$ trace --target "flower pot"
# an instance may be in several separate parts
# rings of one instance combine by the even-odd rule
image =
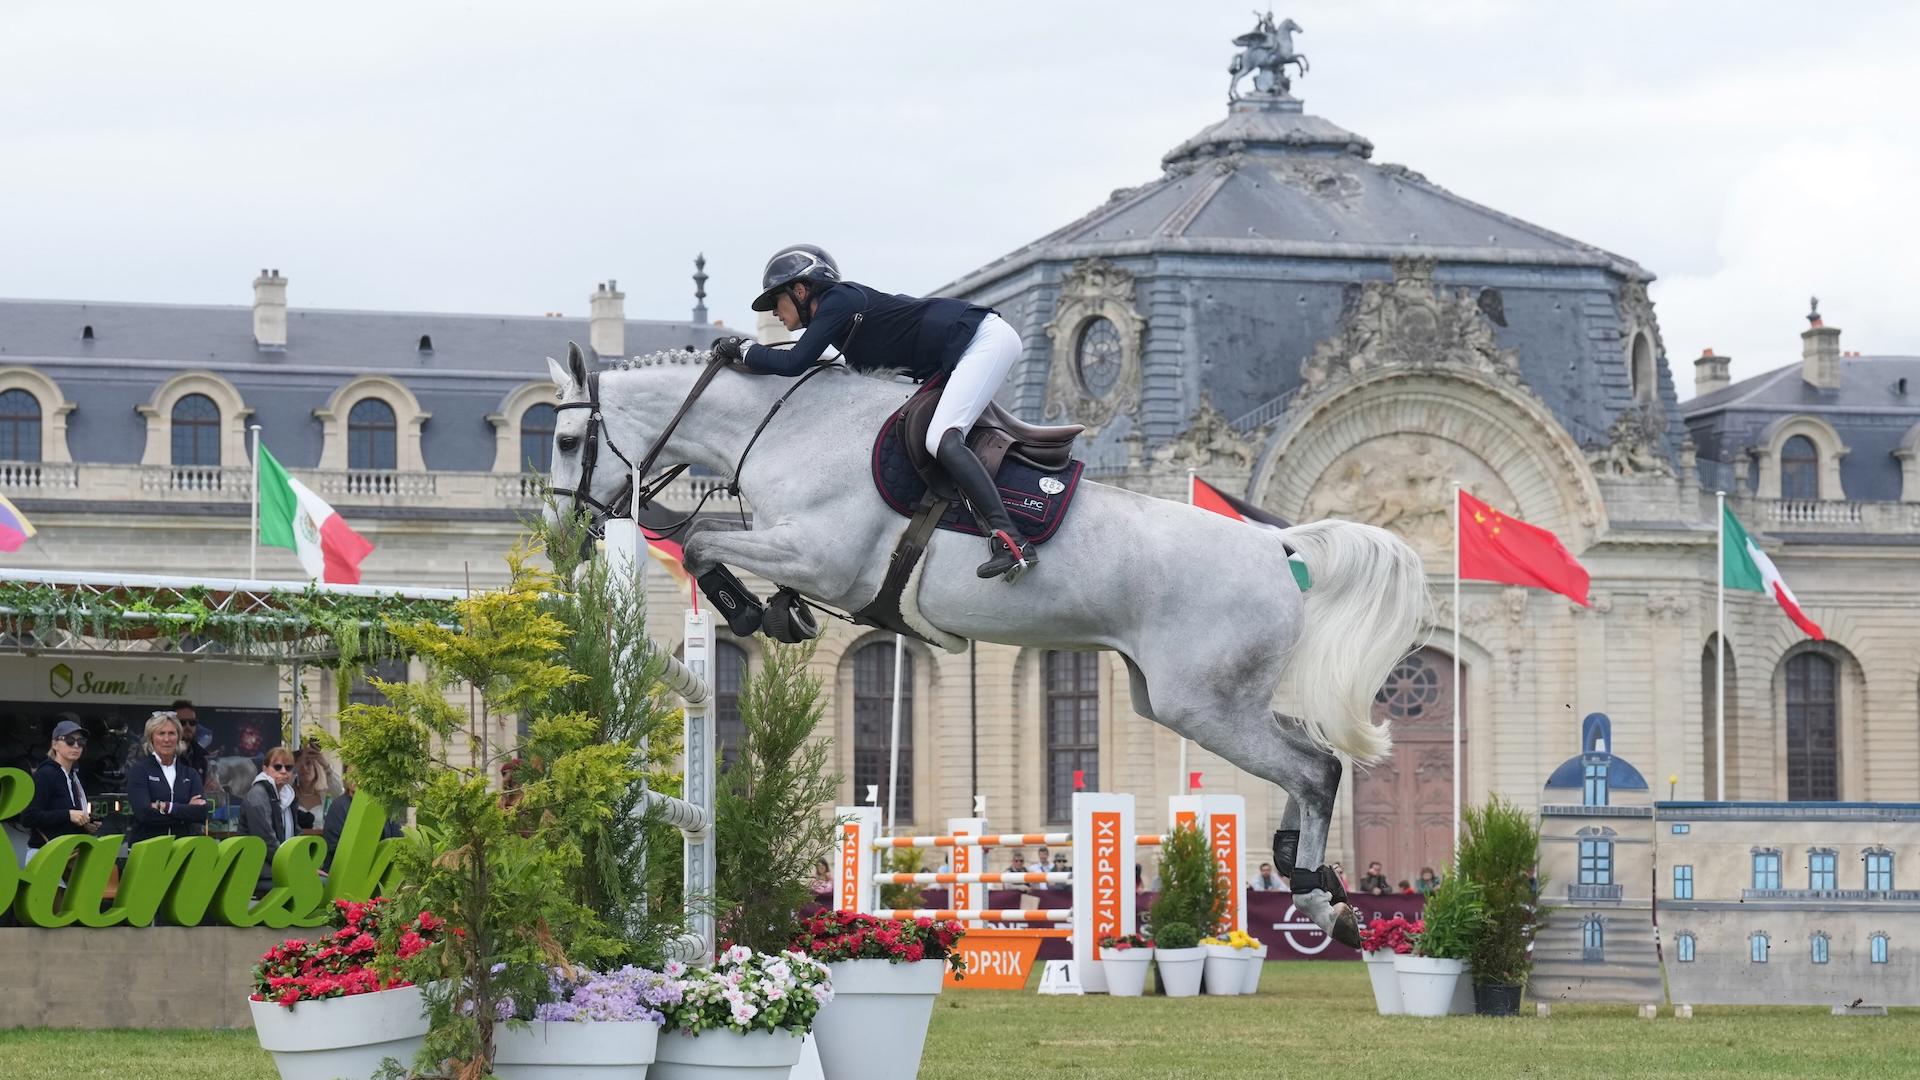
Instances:
[[[1240,992],[1245,995],[1252,995],[1257,993],[1269,947],[1263,943],[1252,949],[1243,951],[1246,958],[1245,978]]]
[[[1491,1016],[1518,1016],[1522,987],[1516,984],[1476,984],[1474,988],[1477,1014]]]
[[[1401,1015],[1404,1010],[1395,968],[1396,954],[1388,949],[1373,951],[1363,951],[1362,956],[1365,961],[1375,999],[1377,1012],[1381,1015]]]
[[[1204,954],[1205,990],[1206,995],[1221,996],[1238,995],[1245,980],[1245,974],[1248,958],[1243,950],[1223,945],[1203,945]]]
[[[372,1077],[387,1057],[409,1067],[429,1028],[419,987],[409,986],[366,994],[299,1002],[290,1007],[263,1001],[248,1001],[259,1044],[272,1055],[282,1080],[361,1080]]]
[[[758,1031],[742,1034],[728,1030],[708,1030],[696,1036],[684,1034],[677,1030],[662,1030],[659,1035],[654,1063],[648,1074],[649,1080],[786,1080],[801,1054],[803,1035],[798,1032],[772,1032]]]
[[[1165,995],[1169,997],[1185,997],[1199,995],[1206,956],[1205,948],[1197,946],[1189,949],[1168,949],[1156,947],[1154,957]]]
[[[1405,1015],[1433,1017],[1448,1015],[1466,967],[1465,961],[1433,958],[1405,954],[1396,956],[1393,961]]]
[[[1476,1004],[1472,969],[1469,963],[1462,968],[1462,976],[1455,985],[1454,995],[1447,1015],[1474,1015],[1476,1011]]]
[[[1139,997],[1143,994],[1148,967],[1155,954],[1155,950],[1151,948],[1130,948],[1125,950],[1101,949],[1101,960],[1111,996]]]
[[[868,1080],[917,1075],[935,998],[942,991],[946,960],[928,960],[896,964],[879,958],[828,963],[834,998],[820,1008],[813,1030],[823,1072],[837,1080]]]
[[[523,1031],[500,1025],[495,1028],[494,1075],[505,1080],[643,1080],[655,1056],[659,1026],[651,1021],[598,1021],[548,1022],[535,1020]]]

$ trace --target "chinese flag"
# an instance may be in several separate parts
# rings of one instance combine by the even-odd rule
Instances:
[[[1458,556],[1461,578],[1496,582],[1543,589],[1558,593],[1584,606],[1588,605],[1589,572],[1572,557],[1552,532],[1508,516],[1461,490],[1459,494]]]

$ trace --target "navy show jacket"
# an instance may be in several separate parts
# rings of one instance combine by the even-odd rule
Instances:
[[[199,772],[186,762],[185,754],[177,754],[174,761],[175,777],[170,788],[156,755],[150,753],[135,759],[130,765],[127,774],[127,793],[134,820],[127,833],[127,843],[134,844],[159,836],[186,836],[203,833],[209,810],[207,805],[188,805],[191,799],[204,794],[203,780]],[[159,804],[172,804],[169,811],[163,813]]]

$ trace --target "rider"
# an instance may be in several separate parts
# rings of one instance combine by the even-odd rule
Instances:
[[[964,440],[1022,351],[1019,335],[992,310],[957,299],[889,295],[842,279],[836,261],[818,246],[800,243],[778,250],[765,267],[762,292],[752,305],[754,311],[773,311],[788,330],[805,330],[793,348],[773,349],[742,337],[724,337],[714,341],[714,356],[765,374],[798,376],[816,364],[830,344],[857,370],[900,370],[919,383],[943,377],[946,381],[927,433],[926,447],[959,488],[990,542],[990,558],[976,569],[979,577],[1013,580],[1038,561],[1029,544],[1010,519],[992,476]]]

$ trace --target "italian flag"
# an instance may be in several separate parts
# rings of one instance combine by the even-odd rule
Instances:
[[[1802,611],[1797,600],[1772,562],[1746,532],[1730,509],[1724,509],[1722,519],[1724,558],[1722,573],[1724,587],[1770,594],[1794,623],[1814,640],[1826,640],[1822,629]]]
[[[263,445],[257,447],[259,460],[257,471],[260,544],[294,550],[308,576],[332,584],[357,584],[360,580],[359,564],[375,546],[356,533],[328,503],[301,482],[291,477]]]

